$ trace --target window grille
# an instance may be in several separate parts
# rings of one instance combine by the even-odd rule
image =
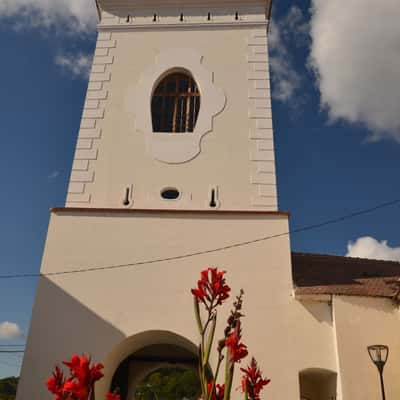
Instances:
[[[153,94],[151,107],[152,111],[152,123],[154,132],[165,132],[176,133],[193,132],[195,127],[200,107],[200,94],[195,81],[190,75],[183,73],[172,73],[164,78],[158,85]]]

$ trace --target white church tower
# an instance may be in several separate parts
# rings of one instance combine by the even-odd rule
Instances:
[[[105,0],[99,3],[101,18],[98,37],[66,203],[67,207],[90,208],[202,210],[241,211],[260,210],[276,211],[277,207],[266,35],[270,5],[264,0],[239,1],[229,0],[205,2],[152,0],[115,1]],[[167,188],[175,192],[163,194]]]
[[[98,0],[99,31],[65,207],[52,210],[38,288],[17,400],[49,399],[44,383],[55,363],[68,358],[71,354],[84,352],[105,365],[105,378],[97,385],[97,400],[103,400],[117,374],[124,386],[123,399],[134,399],[135,385],[150,371],[172,361],[184,364],[196,355],[197,335],[190,292],[203,268],[213,264],[225,270],[232,289],[245,291],[244,334],[251,354],[256,356],[264,371],[273,381],[264,394],[270,399],[299,400],[298,373],[305,359],[324,368],[336,370],[335,350],[326,348],[324,339],[332,333],[321,326],[321,341],[292,335],[297,320],[311,318],[293,298],[288,227],[288,214],[278,211],[275,171],[267,43],[268,24],[271,4],[268,0]],[[263,237],[272,238],[241,246],[234,245]],[[306,345],[311,339],[313,347],[312,354]],[[219,330],[225,325],[221,317]]]

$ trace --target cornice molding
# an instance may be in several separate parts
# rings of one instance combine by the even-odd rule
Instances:
[[[222,216],[227,215],[266,215],[286,218],[290,218],[290,212],[281,211],[246,210],[211,210],[189,209],[154,209],[148,208],[134,209],[112,208],[66,207],[57,207],[49,209],[51,214],[84,214],[89,215],[97,214],[101,215],[112,214],[126,214],[130,215],[135,214],[152,214],[185,215],[211,215],[215,216],[220,215]]]
[[[167,30],[181,30],[204,29],[212,29],[216,28],[225,29],[230,29],[235,28],[237,29],[253,27],[254,28],[261,27],[268,27],[268,21],[243,21],[241,22],[203,22],[190,23],[164,24],[160,23],[148,24],[132,24],[128,25],[106,24],[99,24],[97,28],[99,32],[106,31],[120,31],[143,30],[156,30],[160,29]]]
[[[268,11],[273,0],[204,0],[200,2],[197,0],[185,0],[184,4],[182,4],[182,0],[97,0],[103,9],[116,9],[130,7],[137,9],[143,8],[162,7],[192,7],[194,6],[199,8],[210,7],[216,7],[234,5],[243,7],[256,5],[265,7]]]

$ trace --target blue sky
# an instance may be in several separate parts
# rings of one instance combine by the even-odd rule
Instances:
[[[345,11],[341,0],[320,0],[300,1],[278,0],[273,8],[274,22],[271,28],[270,53],[273,84],[273,108],[279,201],[280,209],[290,211],[292,230],[400,198],[400,190],[397,180],[400,163],[400,50],[399,6],[395,0],[373,5],[363,12],[362,0],[347,0]],[[87,82],[87,72],[95,42],[93,3],[82,0],[60,0],[50,3],[40,0],[16,0],[11,4],[5,0],[0,0],[0,46],[2,53],[0,68],[0,114],[1,118],[0,175],[2,185],[0,239],[1,258],[0,274],[39,272],[50,207],[63,206]],[[347,255],[350,242],[350,255],[400,260],[398,229],[400,221],[399,204],[336,224],[291,236],[292,250],[299,251]],[[0,344],[25,343],[37,279],[0,280]],[[18,375],[22,356],[0,354],[0,376]]]

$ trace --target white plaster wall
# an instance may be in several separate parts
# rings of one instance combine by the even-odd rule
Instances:
[[[168,340],[157,331],[171,332],[180,336],[184,346],[196,344],[198,339],[193,316],[190,288],[194,286],[200,270],[209,265],[216,265],[228,271],[227,279],[235,294],[242,287],[245,291],[244,341],[249,345],[250,355],[256,355],[265,374],[272,378],[272,382],[265,392],[265,398],[299,399],[298,371],[309,366],[318,366],[335,370],[328,309],[321,305],[301,305],[292,296],[289,242],[287,235],[271,240],[233,249],[180,260],[97,272],[46,277],[40,279],[17,399],[49,398],[43,383],[56,362],[64,359],[73,353],[88,352],[95,360],[106,362],[106,376],[98,388],[101,399],[119,362],[132,352],[154,340]],[[286,216],[260,214],[210,215],[194,214],[145,212],[114,214],[68,212],[52,215],[43,263],[42,273],[70,270],[87,267],[121,264],[153,258],[168,257],[200,250],[209,249],[244,240],[285,232],[288,228]],[[220,319],[219,333],[224,324],[229,305]],[[140,334],[147,331],[153,331],[150,342],[148,336]],[[233,386],[239,386],[239,373]],[[233,398],[242,397],[235,390]]]
[[[67,201],[67,206],[121,208],[126,187],[133,186],[133,201],[128,207],[143,208],[209,209],[210,187],[217,187],[221,209],[250,209],[277,210],[277,201],[267,49],[265,6],[252,5],[240,7],[240,20],[235,22],[233,18],[237,5],[213,12],[213,19],[208,25],[193,18],[200,18],[199,13],[207,14],[208,7],[185,10],[185,22],[179,25],[177,21],[180,8],[153,9],[161,15],[156,27],[152,23],[153,10],[141,10],[132,23],[125,23],[129,8],[104,12],[91,75]],[[212,119],[212,129],[201,138],[199,155],[189,161],[173,164],[162,162],[149,149],[146,133],[137,130],[137,108],[135,102],[127,101],[147,70],[156,66],[158,54],[179,49],[188,49],[201,57],[203,67],[213,79],[215,87],[226,95],[225,108]],[[160,189],[173,186],[183,192],[179,201],[167,202],[160,197]],[[173,141],[180,145],[172,136],[165,135],[164,147],[174,147]],[[149,108],[149,98],[140,96],[140,100]],[[136,27],[145,23],[151,24],[149,28]]]
[[[327,302],[307,301],[297,301],[292,304],[291,314],[293,330],[291,337],[292,345],[295,349],[293,356],[293,363],[298,373],[307,369],[317,368],[334,371],[337,371],[337,366],[334,349],[334,337],[331,305]]]
[[[399,317],[398,311],[388,299],[340,296],[334,298],[335,325],[340,369],[343,400],[375,400],[381,398],[378,371],[368,356],[367,346],[373,344],[387,344],[390,348],[390,353],[384,373],[387,399],[394,399],[400,396],[400,384],[398,376],[398,362],[400,355]]]

